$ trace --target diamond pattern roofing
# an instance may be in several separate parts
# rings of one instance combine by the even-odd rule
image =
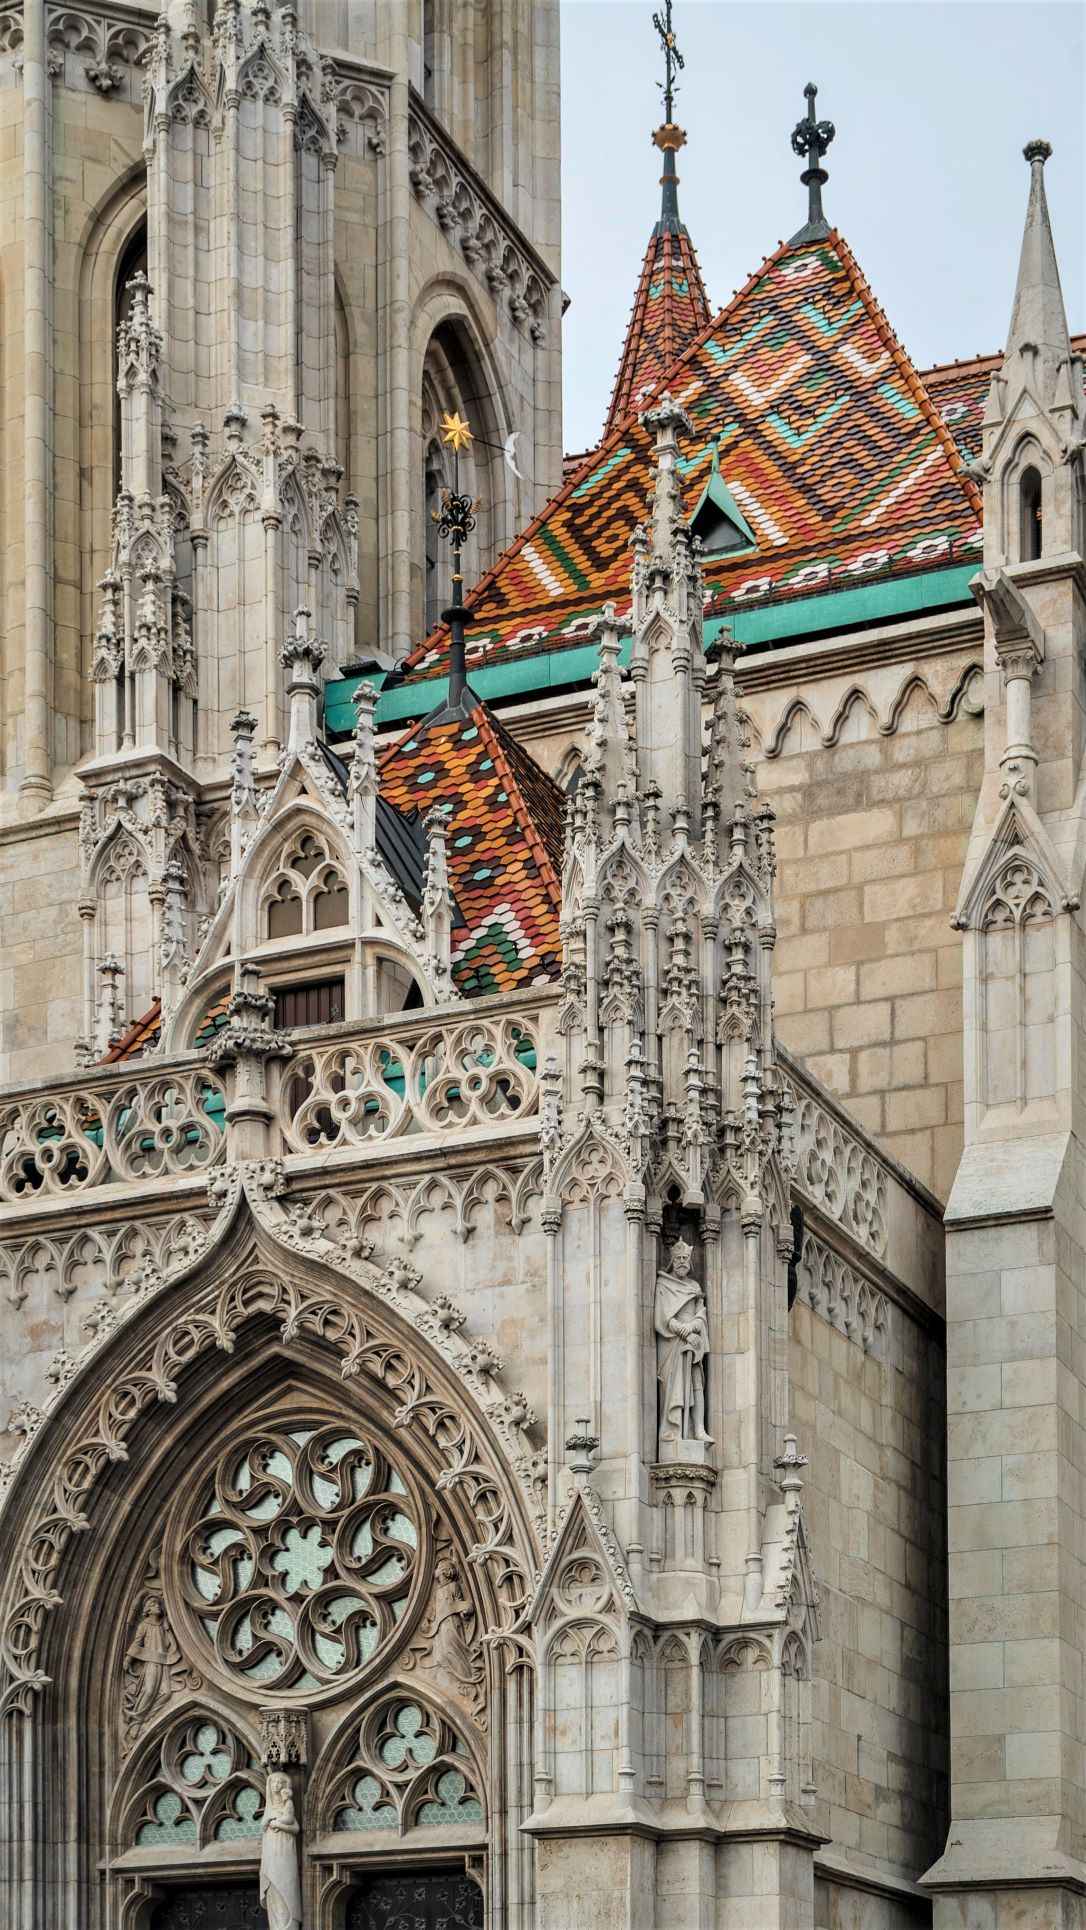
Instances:
[[[453,931],[453,977],[466,997],[527,986],[557,978],[560,967],[559,921],[564,799],[556,784],[469,691],[465,706],[458,712],[444,711],[405,734],[381,760],[380,777],[382,795],[405,815],[441,807],[447,815],[447,859],[451,885],[463,922]]]
[[[631,411],[641,407],[645,397],[708,324],[711,314],[694,248],[684,225],[672,227],[658,222],[647,247],[603,433],[604,439]]]
[[[704,487],[717,441],[721,476],[758,539],[754,552],[705,558],[706,591],[718,614],[976,560],[980,551],[979,497],[953,440],[840,236],[832,233],[827,240],[779,248],[666,374],[666,384],[695,424],[681,464],[688,514]],[[635,413],[619,423],[473,590],[468,666],[567,647],[576,642],[608,597],[628,608],[629,536],[643,515],[651,468],[651,439]],[[408,676],[438,675],[445,669],[447,637],[439,628],[407,661]]]

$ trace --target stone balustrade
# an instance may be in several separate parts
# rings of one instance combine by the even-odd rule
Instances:
[[[438,1014],[426,1011],[295,1034],[271,1131],[270,1153],[280,1155],[371,1147],[376,1141],[460,1134],[469,1129],[532,1119],[538,1111],[544,1001],[514,999]],[[108,1184],[162,1182],[198,1176],[228,1155],[227,1086],[222,1076],[190,1055],[169,1061],[154,1057],[116,1067],[98,1068],[52,1086],[0,1092],[0,1202],[22,1207],[74,1196]]]

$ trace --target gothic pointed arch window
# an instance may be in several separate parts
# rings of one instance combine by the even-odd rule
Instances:
[[[1020,532],[1019,541],[1020,561],[1040,560],[1043,547],[1043,497],[1041,476],[1036,466],[1030,464],[1022,473],[1019,485]]]
[[[448,560],[432,519],[443,488],[455,485],[473,497],[476,526],[463,551],[465,591],[489,566],[512,534],[506,471],[501,452],[507,435],[505,410],[466,317],[450,317],[433,330],[423,363],[421,406],[421,473],[418,557],[422,581],[421,614],[430,630],[449,598]],[[446,414],[458,414],[470,423],[473,441],[453,459],[441,438],[441,421]]]
[[[122,447],[121,434],[121,408],[117,385],[117,343],[120,326],[127,318],[131,303],[130,284],[137,274],[147,275],[148,247],[146,220],[141,220],[130,236],[121,254],[117,267],[113,295],[112,337],[113,459],[113,492],[114,498],[121,485]]]

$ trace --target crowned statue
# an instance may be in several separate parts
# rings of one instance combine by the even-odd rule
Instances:
[[[281,1771],[273,1771],[267,1776],[265,1808],[262,1830],[259,1895],[267,1916],[269,1930],[301,1930],[302,1912],[299,1852],[299,1827],[295,1814],[292,1785],[289,1775]]]
[[[660,1386],[659,1444],[661,1456],[673,1458],[677,1445],[708,1442],[705,1362],[709,1347],[706,1300],[702,1288],[691,1272],[693,1247],[680,1237],[671,1248],[668,1268],[657,1275],[654,1300],[654,1325],[657,1338],[657,1376]]]

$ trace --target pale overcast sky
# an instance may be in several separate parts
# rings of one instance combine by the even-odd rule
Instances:
[[[1086,100],[1086,8],[1076,0],[855,0],[854,5],[810,0],[674,0],[674,25],[686,63],[675,111],[689,144],[680,154],[680,210],[696,246],[714,311],[777,244],[806,220],[806,195],[789,141],[809,78],[820,87],[816,111],[836,124],[824,197],[827,217],[842,230],[896,332],[919,367],[997,349],[1009,319],[1028,184],[1023,142],[1041,135],[1053,144],[1046,181],[1071,328],[1086,329],[1083,111]],[[645,246],[659,205],[659,156],[649,136],[662,117],[656,82],[662,71],[650,0],[561,0],[565,290],[573,300],[564,324],[565,447],[577,451],[598,440]]]

